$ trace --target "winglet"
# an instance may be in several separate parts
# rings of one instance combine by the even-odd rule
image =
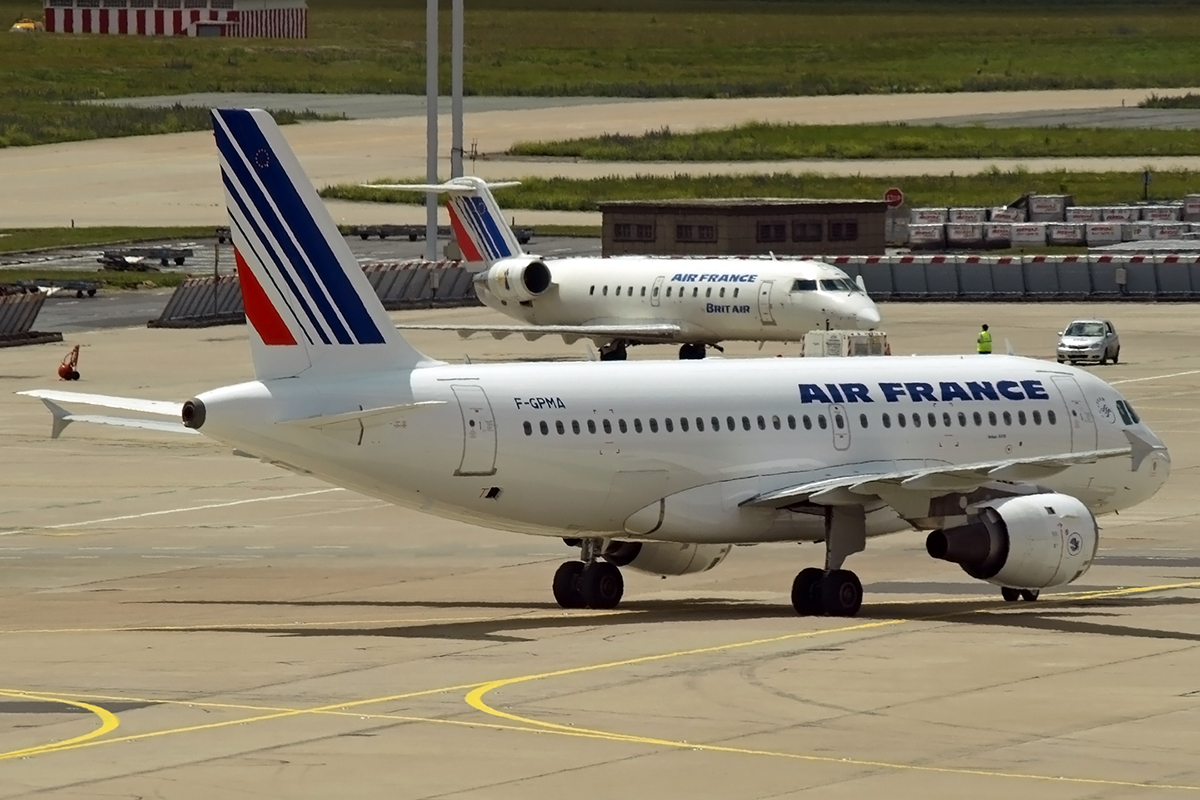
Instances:
[[[66,409],[50,400],[45,398],[39,398],[52,414],[52,424],[51,439],[58,439],[67,426],[73,421],[70,414]]]
[[[1139,470],[1141,465],[1148,456],[1159,450],[1165,449],[1148,441],[1129,429],[1125,429],[1123,432],[1130,444],[1130,452],[1132,461],[1131,470],[1135,472]]]
[[[1006,354],[1010,356],[1014,356],[1018,355],[1010,340],[1006,338],[1005,341],[1006,350]]]

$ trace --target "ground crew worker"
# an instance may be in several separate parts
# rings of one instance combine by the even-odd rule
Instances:
[[[979,354],[992,354],[992,338],[987,324],[983,324],[982,328],[977,340],[978,350]]]

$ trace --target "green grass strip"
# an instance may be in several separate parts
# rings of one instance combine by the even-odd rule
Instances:
[[[133,242],[168,240],[188,241],[214,236],[215,226],[157,227],[126,227],[60,227],[17,229],[0,229],[0,253],[13,253],[62,247],[97,246]]]
[[[26,268],[0,269],[0,284],[13,284],[19,281],[34,281],[44,279],[57,282],[72,281],[87,281],[100,282],[103,289],[116,290],[126,290],[176,287],[189,276],[179,272],[145,272],[100,270],[94,271]]]

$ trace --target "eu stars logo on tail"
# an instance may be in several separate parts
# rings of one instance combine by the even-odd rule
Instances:
[[[215,109],[212,115],[235,252],[235,259],[250,328],[255,375],[261,380],[308,375],[342,375],[411,368],[432,361],[410,347],[396,329],[321,200],[271,116],[260,109]]]

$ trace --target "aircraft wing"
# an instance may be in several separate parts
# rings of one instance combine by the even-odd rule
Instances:
[[[529,342],[548,335],[560,335],[568,345],[582,339],[590,339],[601,344],[617,339],[631,339],[646,342],[676,342],[683,328],[677,323],[648,323],[644,324],[600,325],[441,325],[433,324],[397,324],[399,330],[428,330],[457,332],[463,339],[479,333],[490,334],[493,338],[502,339],[514,334],[524,336]]]
[[[30,390],[17,393],[40,399],[52,414],[52,425],[51,438],[56,439],[71,422],[81,422],[153,430],[161,432],[199,435],[198,431],[184,427],[181,419],[182,403],[50,390]],[[72,413],[58,403],[69,403],[146,414],[174,419],[142,419],[127,417]]]
[[[779,508],[805,503],[815,505],[859,505],[882,500],[906,518],[929,516],[929,502],[932,498],[950,494],[965,495],[996,483],[1010,484],[1015,494],[1022,487],[1032,486],[1075,465],[1122,457],[1131,458],[1131,470],[1137,470],[1144,458],[1158,448],[1126,430],[1130,446],[1073,453],[899,470],[890,472],[863,473],[814,481],[765,492],[743,501],[740,505]]]

